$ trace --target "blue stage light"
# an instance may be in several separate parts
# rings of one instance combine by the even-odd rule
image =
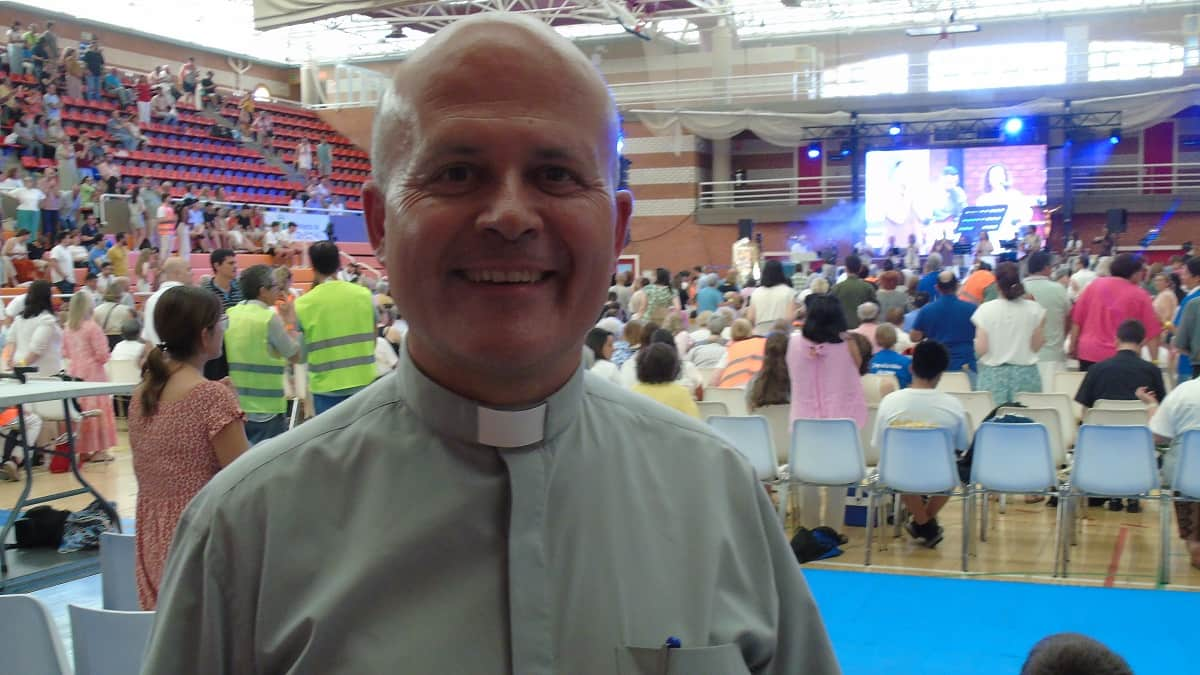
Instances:
[[[1004,133],[1009,136],[1017,136],[1024,130],[1024,121],[1020,118],[1014,117],[1006,120],[1003,126]]]
[[[901,124],[897,122],[898,123],[894,123],[889,127],[888,132],[890,136],[897,136],[901,134],[902,130]]]
[[[822,151],[820,143],[813,143],[809,145],[807,152],[807,157],[814,160],[821,157]]]
[[[1121,131],[1119,128],[1115,128],[1110,131],[1109,141],[1111,145],[1118,145],[1121,141]]]

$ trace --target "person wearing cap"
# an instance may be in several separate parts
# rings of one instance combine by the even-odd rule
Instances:
[[[970,318],[978,307],[957,297],[959,282],[953,270],[946,269],[938,273],[936,287],[938,297],[921,309],[917,315],[909,336],[915,344],[926,338],[934,339],[946,347],[950,355],[949,371],[956,372],[965,370],[973,381],[976,373],[975,338],[976,329]]]
[[[483,12],[456,22],[432,36],[401,64],[376,113],[371,156],[374,178],[363,189],[368,235],[387,267],[391,293],[410,326],[397,368],[335,409],[252,449],[203,488],[176,529],[142,672],[147,675],[262,673],[489,673],[597,675],[666,672],[721,675],[831,675],[841,672],[816,606],[770,499],[745,458],[704,423],[591,375],[582,368],[581,351],[605,296],[633,211],[632,195],[618,188],[618,114],[599,72],[579,49],[544,23],[521,15]],[[367,356],[374,340],[368,296]],[[320,489],[297,489],[315,479]]]

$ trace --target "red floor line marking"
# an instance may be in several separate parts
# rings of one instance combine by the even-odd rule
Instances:
[[[1104,582],[1104,587],[1109,588],[1113,587],[1129,531],[1126,526],[1122,526],[1119,531],[1110,562],[1107,575]]]

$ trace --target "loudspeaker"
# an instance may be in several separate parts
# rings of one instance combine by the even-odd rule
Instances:
[[[1109,209],[1106,213],[1106,228],[1108,233],[1125,233],[1127,229],[1127,209]]]
[[[738,239],[753,239],[754,219],[739,219],[738,224]]]

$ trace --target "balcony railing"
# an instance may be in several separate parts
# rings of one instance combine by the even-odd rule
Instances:
[[[699,207],[703,209],[734,208],[745,206],[777,206],[816,205],[851,198],[851,184],[849,176],[824,176],[822,177],[738,181],[700,182]]]

